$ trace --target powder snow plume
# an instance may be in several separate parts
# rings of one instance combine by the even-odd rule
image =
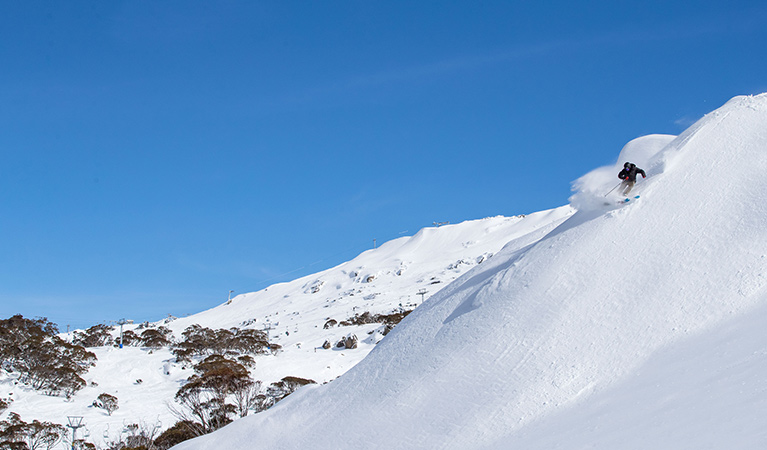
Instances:
[[[645,171],[649,177],[662,173],[664,165],[664,159],[668,156],[666,151],[671,149],[670,145],[676,137],[669,135],[651,135],[638,138],[631,141],[622,149],[614,165],[600,167],[573,181],[573,189],[575,193],[570,199],[570,205],[579,210],[603,209],[607,198],[614,199],[620,196],[619,180],[617,175],[622,169],[625,162],[632,162]],[[634,195],[641,190],[641,179],[635,189]]]

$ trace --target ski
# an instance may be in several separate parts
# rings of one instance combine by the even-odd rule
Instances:
[[[623,205],[630,202],[630,201],[639,199],[640,197],[641,196],[637,195],[633,197],[628,197],[618,200],[609,201],[605,201],[604,204],[605,206],[618,205]]]
[[[623,203],[627,203],[631,201],[632,200],[639,199],[640,197],[641,196],[637,195],[631,198],[626,198],[621,202]]]

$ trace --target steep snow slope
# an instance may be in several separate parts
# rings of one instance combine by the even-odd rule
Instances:
[[[258,356],[251,376],[267,385],[286,376],[298,376],[322,383],[335,379],[364,358],[381,338],[382,324],[323,328],[328,319],[342,321],[367,311],[374,314],[413,309],[421,300],[420,291],[427,298],[473,267],[487,264],[512,236],[519,238],[520,245],[526,245],[539,239],[575,212],[568,206],[524,216],[488,218],[422,230],[413,237],[403,237],[363,253],[353,260],[311,276],[273,286],[261,291],[237,296],[232,302],[185,318],[162,321],[179,338],[186,327],[193,324],[214,328],[244,327],[269,330],[271,342],[279,343],[283,350],[275,355]],[[88,385],[70,400],[42,395],[16,382],[17,375],[0,371],[0,397],[15,399],[8,411],[0,416],[4,419],[10,411],[20,414],[24,421],[38,420],[66,423],[66,415],[82,415],[90,432],[89,441],[102,446],[119,439],[126,425],[137,424],[150,428],[157,426],[161,431],[176,422],[168,407],[180,385],[192,374],[176,362],[168,349],[150,349],[102,347],[94,349],[99,361],[84,377]],[[118,397],[119,409],[110,416],[102,410],[90,406],[101,392]],[[360,340],[359,347],[353,350],[321,349],[324,341],[336,342],[348,334],[357,334]],[[138,325],[126,325],[126,329],[135,330]]]
[[[578,181],[581,191],[573,197],[581,209],[543,239],[525,246],[513,241],[487,263],[466,274],[423,304],[357,366],[330,385],[303,389],[270,411],[236,422],[215,433],[180,445],[179,449],[212,449],[227,441],[227,448],[248,449],[254,441],[262,448],[294,449],[353,448],[506,448],[521,435],[531,447],[559,430],[560,420],[575,425],[586,422],[577,415],[598,400],[626,409],[632,403],[611,397],[647,367],[647,382],[658,376],[657,358],[673,354],[680,370],[698,368],[694,353],[728,320],[738,324],[767,299],[764,292],[767,245],[767,208],[763,199],[767,166],[767,95],[736,98],[698,122],[677,139],[659,137],[648,142],[656,151],[635,143],[637,154],[645,154],[648,179],[637,184],[641,199],[621,207],[605,206],[603,194],[614,184],[595,173]],[[702,389],[732,389],[738,377],[697,381]],[[767,429],[745,420],[750,443],[767,441]],[[602,448],[641,448],[613,433]],[[647,416],[657,411],[648,407],[633,434],[654,432]],[[713,407],[687,390],[685,401],[701,410]],[[759,397],[763,417],[766,381],[761,377],[753,391]],[[742,362],[746,367],[765,367],[761,352]],[[718,426],[707,421],[687,428]],[[672,413],[668,420],[684,421],[683,417]],[[562,448],[576,448],[561,439]],[[657,152],[658,140],[668,143]],[[580,448],[591,445],[587,435]]]
[[[767,304],[761,304],[756,310],[746,315],[736,316],[711,330],[660,350],[636,370],[616,385],[561,413],[540,421],[499,443],[495,448],[499,450],[517,448],[528,450],[573,449],[691,449],[764,449],[767,443],[764,422],[767,411],[767,347],[764,341],[764,332],[767,321]]]
[[[415,236],[396,239],[331,269],[287,283],[278,284],[258,292],[237,296],[232,302],[192,316],[175,320],[168,325],[178,337],[187,326],[196,323],[215,328],[243,326],[269,330],[271,342],[279,343],[284,350],[276,356],[258,358],[254,377],[267,383],[276,381],[287,375],[301,376],[322,383],[336,378],[362,359],[382,337],[380,333],[381,323],[357,327],[323,327],[329,319],[342,321],[363,313],[382,314],[412,309],[421,302],[420,291],[427,298],[473,267],[487,263],[510,237],[518,237],[521,243],[535,242],[575,212],[569,206],[523,216],[487,218],[434,228],[421,229]],[[319,348],[326,340],[334,344],[343,337],[355,333],[361,341],[359,351],[326,351]]]

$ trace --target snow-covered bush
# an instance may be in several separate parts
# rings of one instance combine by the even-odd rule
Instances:
[[[101,393],[93,403],[93,406],[103,409],[111,416],[113,412],[119,408],[118,403],[118,398],[107,393]]]

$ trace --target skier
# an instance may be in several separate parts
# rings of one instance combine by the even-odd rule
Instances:
[[[625,162],[623,170],[619,172],[618,176],[623,182],[621,185],[622,189],[622,193],[624,196],[628,194],[636,183],[637,174],[641,174],[643,178],[647,178],[645,172],[634,164],[629,162]]]

